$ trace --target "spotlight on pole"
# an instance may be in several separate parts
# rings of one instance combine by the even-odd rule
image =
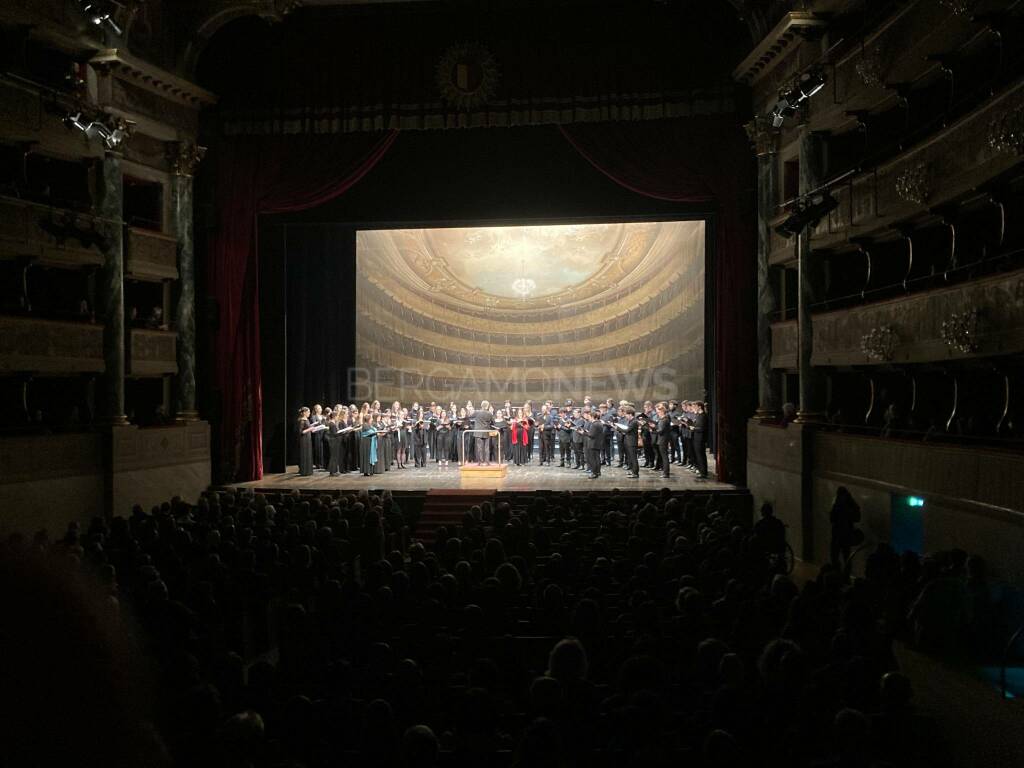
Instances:
[[[778,234],[785,237],[797,235],[808,225],[814,226],[825,216],[838,207],[838,202],[826,191],[803,200],[798,204],[798,208],[785,220],[775,228]]]
[[[101,121],[84,118],[82,112],[67,115],[64,121],[67,126],[77,128],[85,133],[89,140],[98,137],[102,139],[107,149],[115,150],[129,137],[131,125],[129,121],[115,120],[113,129]]]
[[[779,98],[770,114],[773,127],[777,128],[781,127],[786,119],[793,116],[798,109],[809,99],[824,87],[826,80],[825,72],[818,67],[801,74],[795,83],[780,92]]]
[[[123,31],[114,18],[115,8],[117,4],[113,3],[108,0],[79,0],[83,12],[91,23],[97,26],[107,25],[118,37],[122,35]]]

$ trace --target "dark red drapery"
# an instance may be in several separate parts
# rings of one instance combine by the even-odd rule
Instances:
[[[220,398],[220,472],[222,479],[249,480],[262,478],[262,406],[259,328],[257,225],[258,215],[302,210],[320,205],[345,192],[374,167],[396,139],[396,130],[382,133],[346,136],[281,136],[224,138],[216,148],[216,201],[219,223],[211,237],[208,265],[209,291],[218,302],[219,316],[213,345],[215,396]]]
[[[756,404],[755,369],[755,235],[752,158],[745,133],[732,117],[695,117],[628,123],[575,124],[561,127],[563,135],[593,166],[621,186],[644,196],[670,201],[714,205],[716,209],[715,302],[716,389],[713,404],[716,409],[717,455],[720,479],[733,482],[745,476],[746,421]]]

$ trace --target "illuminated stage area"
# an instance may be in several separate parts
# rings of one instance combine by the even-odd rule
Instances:
[[[563,468],[531,465],[509,466],[505,478],[465,478],[455,464],[442,468],[430,463],[426,468],[393,470],[367,477],[355,472],[332,477],[325,472],[317,472],[311,476],[299,476],[297,467],[291,466],[286,473],[268,474],[258,481],[237,484],[230,487],[275,490],[314,490],[331,491],[338,490],[383,489],[417,491],[464,488],[521,491],[541,489],[557,491],[568,490],[582,492],[593,490],[607,491],[613,489],[645,491],[669,488],[674,491],[693,490],[734,490],[735,486],[713,480],[700,481],[690,472],[673,465],[669,479],[662,478],[659,472],[643,469],[638,480],[626,479],[625,471],[616,467],[603,467],[600,478],[588,480],[584,471]],[[714,478],[715,469],[713,457],[709,456],[709,475]]]
[[[357,233],[356,374],[351,393],[355,400],[455,403],[484,399],[539,402],[572,398],[647,400],[702,397],[704,390],[705,222],[700,220],[425,229],[362,230]]]

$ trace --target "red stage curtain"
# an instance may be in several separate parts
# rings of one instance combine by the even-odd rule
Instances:
[[[721,480],[742,481],[745,476],[746,421],[756,405],[755,346],[756,253],[755,248],[754,167],[746,135],[735,119],[724,117],[693,117],[628,123],[575,124],[560,127],[564,136],[590,164],[621,186],[642,195],[668,201],[714,205],[717,209],[715,274],[718,291],[715,301],[716,390],[712,405],[716,408],[717,458]]]
[[[214,378],[220,409],[220,476],[225,480],[245,481],[262,478],[262,408],[259,328],[257,226],[258,215],[302,210],[320,205],[345,192],[374,167],[395,140],[397,131],[340,138],[336,136],[309,136],[229,137],[215,147],[218,226],[211,236],[208,264],[209,289],[219,304],[219,319],[214,341]]]

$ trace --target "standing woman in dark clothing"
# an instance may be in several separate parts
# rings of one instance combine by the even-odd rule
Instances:
[[[451,451],[452,427],[447,411],[441,411],[436,427],[437,433],[437,448],[439,460],[441,465],[447,467],[449,462],[448,457]]]
[[[456,423],[456,429],[454,434],[454,438],[456,443],[455,449],[457,453],[456,459],[460,465],[466,462],[465,450],[467,439],[463,435],[468,428],[468,417],[466,408],[461,408],[458,413],[458,419]]]
[[[511,457],[511,444],[510,425],[511,413],[502,409],[497,412],[495,420],[495,427],[499,430],[499,435],[498,439],[501,452],[501,462],[508,463]]]
[[[398,468],[404,468],[406,464],[411,443],[411,430],[410,425],[406,423],[409,415],[407,408],[401,408],[399,412],[398,421],[398,435],[397,464]]]
[[[329,475],[333,477],[339,475],[339,466],[341,437],[338,411],[332,411],[327,423],[328,429],[326,432],[329,455],[328,456],[328,467]]]
[[[312,439],[312,433],[314,428],[310,423],[310,409],[306,407],[301,407],[298,413],[299,455],[299,474],[303,476],[311,476],[313,472]]]
[[[351,429],[345,436],[347,443],[347,465],[343,471],[350,472],[358,471],[360,466],[359,463],[360,453],[359,449],[360,437],[360,429],[358,409],[354,405],[350,405],[349,412],[348,425]]]
[[[528,399],[523,406],[523,413],[526,429],[525,441],[522,445],[524,454],[524,464],[532,461],[533,446],[536,422],[533,415],[532,406],[532,402]]]
[[[324,455],[325,441],[325,437],[324,430],[318,430],[311,433],[312,443],[312,456],[314,469],[321,469],[325,467],[325,459]],[[315,404],[309,419],[310,425],[315,427],[325,423],[325,418],[320,404]]]
[[[347,473],[350,469],[349,465],[351,460],[349,447],[351,443],[352,432],[348,431],[351,425],[349,410],[345,407],[339,405],[335,410],[336,421],[338,434],[333,448],[337,448],[338,455],[337,470],[340,473]]]

